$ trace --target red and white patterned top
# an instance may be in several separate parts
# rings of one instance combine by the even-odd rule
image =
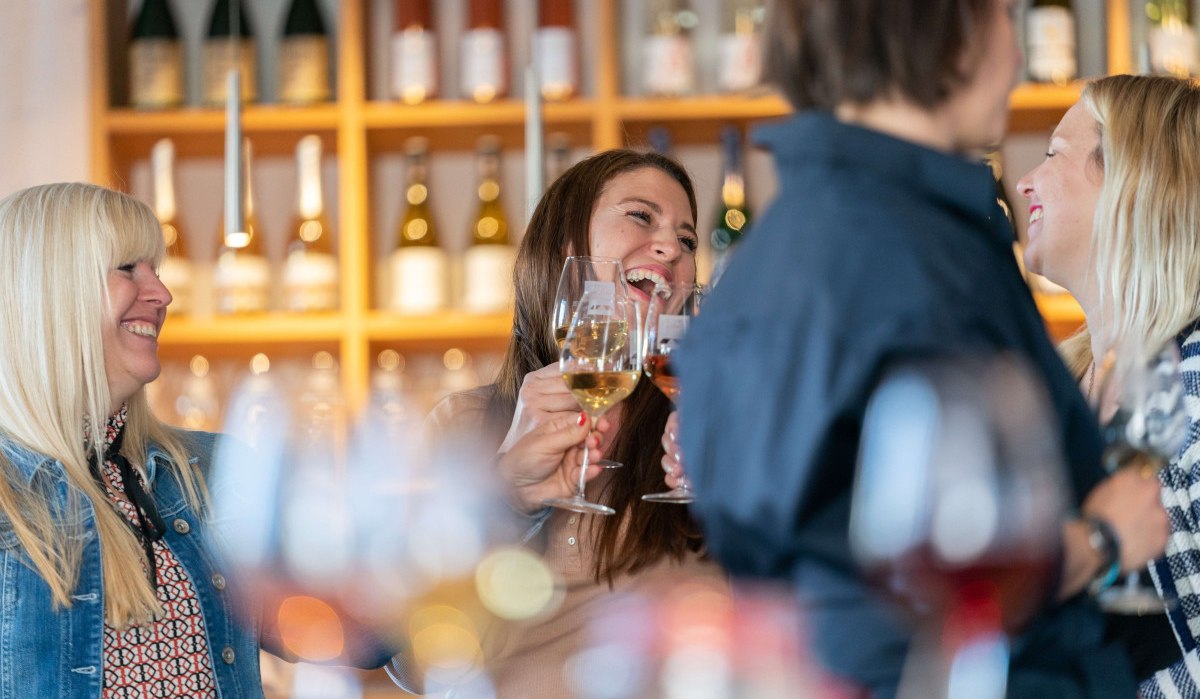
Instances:
[[[188,572],[161,538],[153,543],[157,574],[157,597],[163,609],[162,616],[147,624],[118,629],[105,622],[103,660],[103,699],[164,699],[169,698],[216,699],[216,683],[200,604]],[[106,460],[102,473],[107,492],[112,502],[127,519],[136,524],[136,509],[125,493],[118,466]],[[109,447],[124,426],[127,412],[124,408],[108,419],[105,435],[105,447]]]

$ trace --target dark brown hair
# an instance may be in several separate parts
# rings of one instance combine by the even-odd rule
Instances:
[[[1004,0],[769,0],[765,27],[765,78],[779,88],[796,110],[815,109],[832,112],[840,103],[865,104],[881,98],[901,97],[927,109],[938,105],[969,80],[980,58],[979,39],[990,25],[993,5]]]
[[[487,418],[492,432],[502,435],[509,428],[524,375],[558,361],[558,348],[550,330],[553,298],[566,257],[572,254],[587,254],[590,249],[589,225],[595,205],[608,184],[618,175],[646,168],[657,168],[679,183],[688,197],[693,220],[697,219],[697,205],[693,185],[685,169],[672,159],[656,153],[613,149],[586,158],[564,172],[545,192],[534,212],[521,243],[514,268],[515,300],[513,332],[488,405]],[[612,580],[617,573],[631,573],[668,555],[679,560],[687,550],[699,550],[700,535],[686,508],[642,502],[639,495],[665,489],[660,463],[663,453],[660,440],[671,405],[649,382],[642,382],[625,402],[620,427],[609,451],[610,457],[625,464],[625,471],[611,481],[600,498],[620,505],[623,514],[615,517],[595,517],[592,525],[600,528],[595,578]]]

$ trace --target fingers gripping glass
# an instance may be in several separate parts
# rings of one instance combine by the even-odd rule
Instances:
[[[558,284],[552,312],[550,329],[561,353],[565,341],[569,324],[576,309],[585,292],[597,289],[613,293],[618,300],[628,300],[623,265],[619,259],[591,256],[571,256],[566,259]],[[624,464],[608,459],[596,459],[592,464],[608,468],[619,468]]]
[[[560,357],[560,368],[563,378],[572,394],[593,423],[613,406],[633,392],[641,373],[640,341],[637,306],[634,302],[618,297],[611,288],[595,287],[583,295],[568,326]],[[591,463],[589,450],[585,441],[576,494],[572,497],[547,499],[544,504],[583,513],[614,514],[616,510],[605,505],[588,501],[585,496],[586,476]]]
[[[673,402],[677,401],[681,389],[672,364],[673,355],[687,331],[690,320],[698,311],[702,294],[702,287],[689,283],[657,284],[652,294],[647,312],[644,334],[645,376]],[[664,492],[646,494],[641,497],[645,501],[684,504],[690,503],[695,499],[686,475],[681,475],[675,488]]]
[[[1137,468],[1145,478],[1156,478],[1158,473],[1182,447],[1187,432],[1187,418],[1184,405],[1185,391],[1180,372],[1180,356],[1173,341],[1146,360],[1137,360],[1126,366],[1117,361],[1115,366],[1104,372],[1098,397],[1097,410],[1104,428],[1105,447],[1104,465],[1111,472],[1124,468]],[[1118,614],[1162,613],[1177,601],[1162,599],[1152,585],[1143,584],[1141,571],[1129,573],[1123,583],[1099,592],[1097,600],[1103,610]],[[1104,364],[1115,364],[1111,357]]]

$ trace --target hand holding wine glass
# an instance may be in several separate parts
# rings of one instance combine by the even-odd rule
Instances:
[[[616,294],[613,289],[596,286],[583,294],[568,327],[559,363],[564,382],[593,423],[612,407],[632,393],[641,373],[641,353],[637,307],[635,303]],[[586,478],[590,465],[590,451],[585,441],[582,467],[579,474],[576,493],[572,498],[548,498],[543,504],[583,513],[614,514],[616,510],[605,505],[588,501],[585,495]]]
[[[652,294],[647,312],[644,335],[645,374],[672,402],[678,398],[681,388],[672,366],[672,357],[686,333],[690,319],[699,309],[702,289],[690,283],[657,284]],[[664,458],[664,469],[669,462],[674,467],[680,467],[676,477],[677,485],[666,492],[645,494],[641,498],[646,501],[685,504],[691,503],[695,497],[682,470],[673,434],[664,434],[664,447],[668,454]]]

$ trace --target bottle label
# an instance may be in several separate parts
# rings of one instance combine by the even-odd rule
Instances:
[[[1027,44],[1028,58],[1027,63],[1030,76],[1034,81],[1064,84],[1077,76],[1074,17],[1066,7],[1037,7],[1029,10]]]
[[[230,70],[237,68],[239,72],[242,101],[251,102],[257,100],[256,77],[256,65],[253,42],[249,40],[233,41],[221,39],[206,42],[203,48],[203,101],[209,105],[224,105],[227,88],[227,75]]]
[[[329,58],[328,41],[323,35],[297,35],[285,39],[281,43],[279,97],[282,102],[300,104],[325,101],[330,98],[330,89],[328,76]]]
[[[189,314],[192,310],[192,289],[193,269],[190,261],[179,257],[169,255],[165,257],[159,271],[159,278],[171,294],[173,299],[167,310],[176,314]]]
[[[645,38],[644,65],[644,86],[649,93],[659,95],[681,95],[691,93],[694,88],[694,57],[691,42],[686,36],[678,34],[650,35]]]
[[[1153,73],[1186,77],[1194,75],[1196,67],[1196,38],[1194,28],[1176,22],[1169,29],[1161,26],[1150,28],[1148,39],[1151,67]]]
[[[688,325],[690,318],[684,315],[660,315],[657,327],[657,339],[660,344],[671,341],[676,341],[683,338],[687,331]]]
[[[403,313],[426,313],[444,309],[447,299],[447,265],[445,253],[438,247],[412,247],[395,250],[391,258],[391,292],[388,307],[392,310]]]
[[[513,268],[517,249],[509,245],[484,244],[470,246],[463,255],[463,268],[465,283],[463,303],[464,310],[473,313],[490,313],[499,312],[511,308],[514,300]]]
[[[540,27],[535,34],[533,48],[543,97],[548,100],[563,100],[571,97],[578,92],[578,71],[576,63],[576,42],[574,30],[568,27]]]
[[[291,252],[285,260],[282,278],[286,306],[289,311],[298,312],[328,311],[336,309],[338,293],[338,266],[336,257],[326,253],[314,253],[302,249]]]
[[[462,73],[462,88],[464,96],[478,102],[488,102],[495,98],[504,96],[506,92],[504,42],[502,33],[495,29],[473,29],[464,34],[461,45],[462,53],[460,62]]]
[[[232,250],[223,250],[218,257],[213,279],[217,311],[224,314],[263,312],[267,309],[270,277],[269,263],[264,256],[240,254]]]
[[[721,90],[732,92],[747,90],[756,86],[760,83],[762,72],[761,41],[759,32],[731,33],[720,36],[718,42],[719,65],[718,72],[718,85]]]
[[[392,89],[393,95],[407,104],[417,104],[437,95],[436,70],[436,50],[434,33],[423,29],[413,28],[404,30],[393,35],[392,44],[392,68],[393,72]]]
[[[182,50],[179,41],[165,38],[139,40],[132,43],[130,49],[130,95],[132,107],[143,109],[155,109],[175,107],[183,103],[183,83]]]

